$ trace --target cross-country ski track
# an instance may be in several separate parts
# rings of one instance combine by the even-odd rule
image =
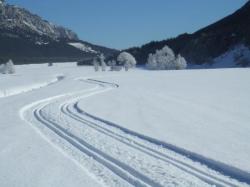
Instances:
[[[94,87],[71,93],[67,93],[38,101],[25,106],[20,112],[21,117],[45,139],[58,150],[72,160],[78,166],[91,175],[93,179],[99,181],[101,185],[114,186],[153,186],[157,187],[170,186],[239,186],[250,184],[250,177],[248,173],[215,161],[206,158],[185,150],[140,134],[140,133],[131,131],[119,125],[99,118],[87,113],[78,104],[81,100],[119,88],[118,84],[101,81],[100,77],[96,78],[80,78],[72,80],[90,84]]]

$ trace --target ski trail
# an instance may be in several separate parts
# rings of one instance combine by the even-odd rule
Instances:
[[[63,105],[61,110],[65,114],[82,123],[86,124],[92,128],[116,140],[132,147],[144,153],[161,160],[165,162],[169,163],[180,169],[193,175],[210,184],[218,186],[222,186],[226,185],[230,186],[234,186],[236,187],[237,185],[226,181],[196,168],[186,163],[159,151],[155,148],[155,144],[150,146],[151,143],[147,142],[144,143],[145,140],[141,140],[136,137],[128,137],[131,136],[122,132],[118,133],[116,131],[112,131],[107,128],[103,127],[106,125],[100,125],[80,116],[73,112],[75,104],[74,105],[74,106],[65,104],[66,105]],[[120,134],[125,134],[123,135]]]
[[[90,157],[94,158],[95,160],[114,172],[115,173],[129,183],[133,185],[141,187],[141,186],[145,186],[144,181],[149,182],[147,183],[151,184],[151,181],[138,173],[132,168],[127,167],[118,160],[116,160],[107,155],[86,142],[82,139],[74,135],[54,122],[47,119],[46,118],[41,112],[42,108],[35,110],[34,114],[36,118],[59,136],[69,142],[70,144],[78,149]],[[136,177],[143,180],[141,181],[139,180],[130,175],[131,172],[133,175],[138,176]],[[152,182],[152,186],[160,186]]]
[[[73,109],[69,110],[70,106],[67,107],[67,112],[77,118],[86,122],[86,118],[90,120],[89,122],[96,125],[96,126],[112,133],[114,133],[110,131],[112,126],[116,131],[121,131],[125,134],[134,137],[138,138],[147,142],[150,144],[154,144],[165,148],[173,151],[177,153],[185,156],[193,160],[205,165],[215,171],[217,171],[221,173],[226,176],[230,176],[229,177],[245,183],[250,184],[250,174],[244,171],[239,169],[232,166],[229,166],[223,163],[206,158],[200,155],[175,146],[146,136],[130,130],[125,128],[121,126],[100,118],[92,115],[84,111],[78,106],[78,102],[75,102],[71,108]],[[230,186],[238,186],[231,183],[229,183],[214,176],[211,177]],[[106,82],[98,81],[108,85],[112,85],[112,83],[108,83],[108,84]],[[142,147],[146,147],[143,145],[141,145],[135,142],[134,143]],[[162,154],[154,150],[152,151],[157,153],[161,155]],[[194,169],[191,165],[187,166]],[[147,147],[147,149],[152,150],[152,149]],[[106,125],[109,128],[105,128]],[[134,140],[130,140],[128,141],[132,141]],[[112,86],[115,87],[117,86]],[[94,121],[95,123],[92,122]],[[201,172],[200,170],[199,173]]]
[[[105,186],[108,184],[108,186],[149,186],[130,177],[131,176],[128,172],[121,170],[108,161],[106,161],[101,157],[97,155],[91,150],[84,145],[82,141],[70,134],[66,133],[67,130],[61,128],[57,128],[60,126],[55,126],[56,124],[40,115],[41,113],[41,109],[50,104],[56,102],[61,99],[72,98],[73,95],[84,95],[85,97],[89,97],[95,94],[104,92],[110,89],[105,90],[98,88],[100,87],[95,87],[90,89],[74,93],[63,94],[38,101],[30,104],[24,107],[20,111],[20,117],[30,125],[37,133],[54,147],[60,152],[69,158],[78,166],[95,180],[100,182],[101,184]],[[117,176],[112,174],[113,172],[117,172]],[[41,123],[37,123],[38,120]]]
[[[169,186],[204,186],[239,186],[238,181],[230,179],[215,171],[204,166],[196,167],[198,163],[184,156],[177,151],[161,146],[156,142],[152,141],[142,135],[132,132],[117,125],[89,114],[83,111],[78,106],[78,100],[106,92],[119,87],[117,84],[91,79],[83,79],[82,81],[99,86],[92,90],[63,95],[34,103],[24,108],[21,113],[23,119],[27,121],[34,126],[36,130],[43,133],[48,141],[58,147],[72,159],[81,167],[95,175],[94,178],[101,181],[105,184],[111,186],[154,186],[158,187]],[[30,115],[31,111],[33,114],[33,119]]]

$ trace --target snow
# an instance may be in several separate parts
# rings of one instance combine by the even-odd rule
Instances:
[[[241,60],[246,60],[250,65],[250,51],[249,47],[248,47],[243,44],[238,44],[223,54],[217,57],[212,60],[212,64],[194,65],[189,65],[189,68],[192,69],[197,69],[216,68],[231,68],[240,67],[240,65],[236,63],[243,61]]]
[[[35,44],[38,45],[48,45],[49,43],[50,42],[46,42],[36,41]]]
[[[249,61],[250,61],[250,52],[249,48],[242,44],[236,46],[232,49],[231,49],[222,55],[214,59],[214,65],[212,65],[216,68],[230,67],[228,68],[237,67],[237,57],[238,59],[239,60],[243,58],[244,58]]]
[[[26,92],[41,88],[47,86],[56,82],[62,79],[63,79],[63,75],[52,75],[48,76],[39,74],[32,72],[29,71],[24,73],[23,74],[22,69],[17,66],[18,68],[17,72],[18,71],[19,73],[11,75],[0,74],[1,79],[0,80],[0,86],[1,84],[0,93],[0,98],[15,95]]]
[[[81,50],[82,51],[86,52],[97,53],[97,51],[93,50],[91,47],[84,44],[82,43],[74,42],[72,43],[67,43],[70,45],[76,48]]]
[[[191,151],[222,162],[242,169],[250,172],[250,162],[247,162],[250,154],[250,146],[248,142],[250,134],[250,103],[248,99],[250,92],[250,84],[249,69],[238,69],[224,70],[200,70],[156,72],[134,71],[114,79],[110,78],[101,79],[119,84],[120,88],[110,93],[103,94],[86,100],[82,100],[79,106],[89,113],[115,123],[132,130],[140,133]]]
[[[40,135],[36,133],[29,125],[20,118],[19,111],[20,109],[29,104],[38,100],[46,98],[52,95],[58,95],[65,91],[63,84],[57,89],[51,89],[51,85],[41,89],[37,89],[32,91],[18,94],[10,97],[0,98],[0,104],[1,108],[0,115],[1,120],[0,125],[1,132],[0,143],[0,186],[24,187],[31,186],[86,186],[100,186],[100,183],[92,179],[91,175],[87,174],[66,156],[60,153],[52,146],[42,139]],[[1,80],[3,79],[8,80],[7,84],[5,81],[1,82],[0,88],[10,88],[14,89],[14,85],[19,86],[20,84],[24,87],[29,87],[30,83],[48,82],[55,77],[58,72],[57,67],[49,68],[44,65],[30,65],[28,66],[17,66],[18,75],[6,77],[6,75],[0,74]],[[65,68],[69,69],[68,65],[63,65],[59,71],[60,73]],[[46,71],[41,71],[42,68]],[[87,86],[82,88],[89,88]]]
[[[24,24],[30,28],[31,29],[42,35],[44,33],[36,27],[36,26],[31,23],[28,22],[24,20],[22,21],[23,23]]]
[[[6,90],[11,90],[0,99],[0,186],[209,186],[213,185],[230,186],[248,186],[250,177],[250,165],[248,161],[250,153],[250,146],[248,142],[250,131],[249,123],[250,119],[250,103],[248,98],[250,93],[250,69],[189,70],[175,71],[151,71],[136,69],[126,72],[94,72],[94,67],[77,67],[74,62],[64,64],[55,64],[51,67],[44,65],[30,65],[16,66],[16,75],[0,75],[0,93],[6,93]],[[194,160],[193,153],[203,157],[198,162]],[[246,184],[230,178],[227,175],[246,182]],[[223,166],[221,171],[214,166]],[[190,155],[182,154],[186,149]],[[224,176],[216,171],[226,172]],[[214,161],[213,166],[208,160]]]

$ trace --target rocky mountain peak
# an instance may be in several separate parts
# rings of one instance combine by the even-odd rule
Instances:
[[[55,25],[44,20],[40,17],[36,15],[31,13],[25,9],[10,5],[6,4],[5,5],[3,0],[0,0],[1,4],[0,17],[1,22],[0,23],[1,32],[7,31],[8,33],[11,31],[13,35],[14,35],[20,36],[21,33],[22,34],[21,38],[24,35],[29,38],[34,39],[34,37],[30,37],[30,35],[36,35],[36,39],[39,38],[45,38],[55,40],[62,40],[60,39],[69,40],[78,40],[78,35],[69,29],[59,26]]]
[[[85,63],[90,62],[92,58],[102,53],[106,56],[109,56],[118,51],[104,47],[92,44],[78,39],[78,35],[69,29],[53,24],[48,21],[44,20],[39,16],[30,12],[23,8],[7,4],[2,0],[0,0],[0,63],[10,59],[14,60],[15,64],[38,63],[42,63],[54,61],[55,62],[60,62],[79,61]]]

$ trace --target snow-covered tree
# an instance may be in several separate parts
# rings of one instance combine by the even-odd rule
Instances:
[[[112,66],[115,66],[116,65],[116,61],[114,60],[112,60],[111,63]]]
[[[0,64],[0,73],[4,73],[5,71],[5,64]]]
[[[107,66],[111,66],[115,64],[113,60],[110,60],[107,62]]]
[[[106,67],[105,58],[103,54],[101,54],[100,57],[101,67],[102,71],[106,71]]]
[[[125,69],[125,70],[129,70],[127,69],[135,67],[136,63],[136,61],[134,57],[129,53],[125,52],[122,52],[122,54],[121,52],[117,58],[117,62],[118,61],[120,65],[124,65]]]
[[[102,61],[101,64],[102,71],[106,71],[106,65],[105,61]]]
[[[15,72],[15,67],[13,61],[10,59],[5,65],[4,69],[4,73],[10,74],[14,74]]]
[[[154,70],[158,69],[158,65],[156,59],[154,55],[150,53],[148,57],[148,61],[146,65],[147,68],[153,70]]]
[[[115,69],[116,65],[116,61],[115,60],[111,60],[110,63],[110,71],[113,71]]]
[[[125,71],[128,71],[130,67],[129,63],[125,63],[124,65]]]
[[[96,72],[99,71],[99,63],[95,57],[93,60],[94,71],[95,69]]]
[[[179,53],[176,59],[176,69],[180,69],[178,70],[182,69],[186,69],[187,67],[187,63],[184,57],[182,57]]]
[[[176,57],[173,51],[167,45],[160,50],[156,50],[155,54],[149,54],[148,59],[146,66],[148,69],[155,70],[166,70],[181,69],[185,69],[186,67],[186,62],[184,58],[180,55],[179,55]]]

